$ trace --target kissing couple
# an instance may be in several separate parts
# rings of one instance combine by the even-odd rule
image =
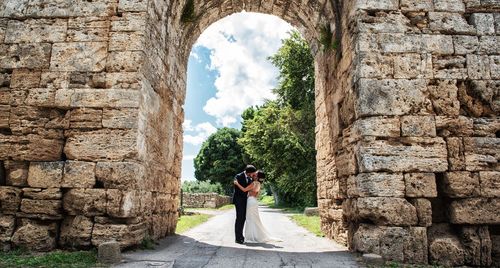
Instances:
[[[244,171],[236,175],[234,181],[234,188],[233,203],[236,209],[235,234],[235,242],[242,245],[244,242],[263,243],[274,241],[278,242],[282,240],[270,236],[269,233],[261,222],[258,207],[258,197],[261,188],[261,184],[265,177],[264,172],[258,170],[252,165],[247,165]],[[243,236],[243,228],[245,231],[245,236]]]

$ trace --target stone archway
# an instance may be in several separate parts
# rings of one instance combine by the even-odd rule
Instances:
[[[56,247],[88,247],[115,237],[124,247],[139,243],[146,234],[156,239],[172,233],[176,223],[182,153],[182,128],[187,58],[193,42],[209,24],[225,16],[243,10],[276,15],[296,26],[311,44],[315,57],[316,79],[318,202],[321,210],[322,228],[328,236],[359,252],[373,252],[392,260],[420,263],[435,262],[447,265],[490,265],[492,256],[498,259],[500,238],[499,146],[499,17],[500,4],[490,1],[432,0],[413,1],[377,0],[342,1],[338,0],[269,1],[241,0],[175,0],[171,1],[135,0],[54,1],[6,0],[0,6],[0,220],[2,246],[25,245],[42,251]]]

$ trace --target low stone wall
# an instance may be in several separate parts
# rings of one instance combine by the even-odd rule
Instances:
[[[217,208],[227,204],[231,204],[231,197],[227,196],[223,196],[215,193],[183,193],[183,202],[182,206],[186,208]]]

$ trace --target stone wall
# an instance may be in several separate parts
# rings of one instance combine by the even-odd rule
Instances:
[[[182,207],[187,208],[217,208],[231,203],[231,197],[227,196],[223,196],[216,193],[182,193]]]
[[[196,39],[210,24],[227,15],[244,10],[276,15],[295,25],[311,45],[316,67],[316,131],[318,199],[323,230],[329,237],[347,245],[354,251],[377,253],[389,260],[417,263],[487,266],[500,259],[500,181],[499,56],[500,2],[491,0],[306,0],[302,1],[208,0],[185,1],[137,0],[4,0],[0,5],[0,184],[0,240],[3,247],[24,245],[39,250],[49,250],[55,247],[87,247],[115,237],[124,247],[137,243],[147,234],[157,239],[173,232],[177,218],[182,152],[182,127],[188,55]],[[185,12],[187,3],[193,3],[191,14]]]

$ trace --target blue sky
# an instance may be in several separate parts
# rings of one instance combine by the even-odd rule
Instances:
[[[184,133],[184,145],[182,167],[182,180],[194,180],[193,158],[197,155],[203,141],[218,128],[225,127],[241,128],[241,113],[248,107],[261,104],[267,99],[276,98],[271,91],[276,85],[278,72],[276,68],[268,61],[267,57],[275,54],[281,45],[281,40],[287,37],[292,26],[277,17],[263,14],[242,12],[224,18],[213,24],[203,32],[193,47],[189,58],[187,78],[187,93],[184,108],[185,112]]]

